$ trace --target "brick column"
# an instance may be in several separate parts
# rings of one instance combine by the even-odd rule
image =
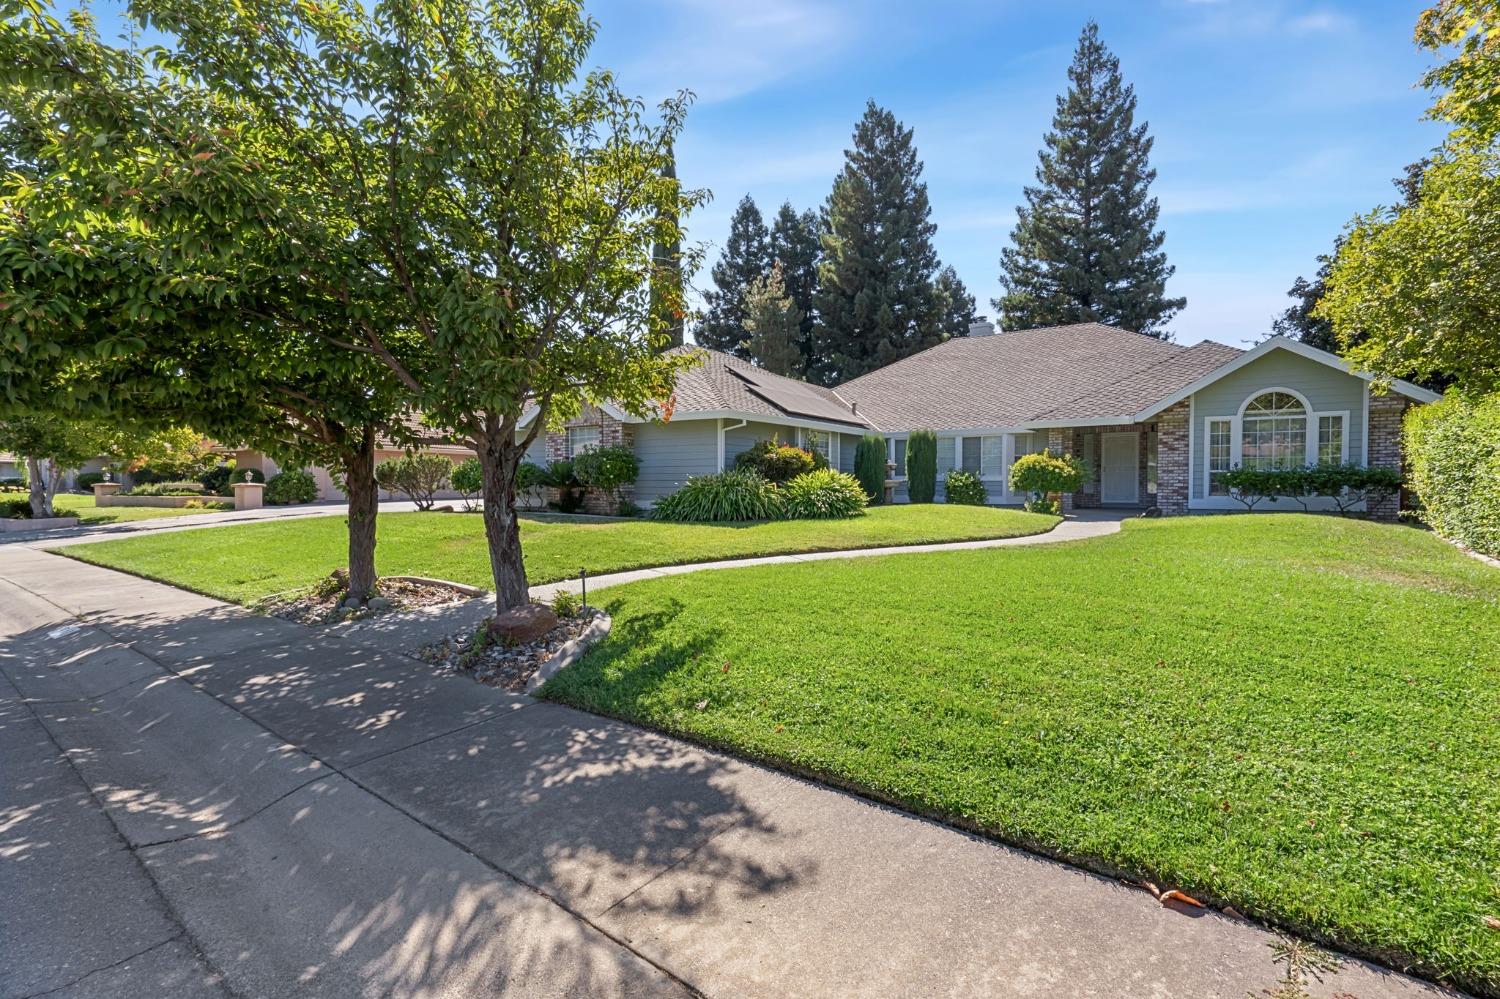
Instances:
[[[1191,462],[1189,429],[1190,407],[1188,401],[1182,401],[1162,412],[1156,418],[1158,437],[1157,495],[1156,504],[1164,515],[1178,515],[1188,513]]]
[[[1409,403],[1404,397],[1390,393],[1383,395],[1371,395],[1369,405],[1369,422],[1367,427],[1368,465],[1372,467],[1386,467],[1399,471],[1403,469],[1402,438],[1403,417]],[[1400,496],[1395,495],[1370,503],[1367,512],[1375,520],[1393,521],[1397,519],[1401,507]]]
[[[1075,453],[1075,432],[1073,428],[1049,428],[1048,433],[1048,451],[1056,456],[1067,456]],[[1062,493],[1061,498],[1061,508],[1059,512],[1065,516],[1070,514],[1074,511],[1075,503],[1075,493]]]

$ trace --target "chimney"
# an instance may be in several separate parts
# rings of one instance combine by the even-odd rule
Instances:
[[[968,331],[968,336],[973,337],[994,335],[996,331],[994,324],[981,317],[969,324]]]

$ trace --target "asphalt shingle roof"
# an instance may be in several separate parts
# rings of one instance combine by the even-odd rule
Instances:
[[[676,413],[727,411],[779,418],[790,416],[847,424],[854,429],[868,429],[873,425],[857,413],[833,390],[771,373],[732,355],[699,347],[679,347],[675,351],[700,354],[701,363],[680,374],[675,387]]]
[[[1207,341],[1187,347],[1099,324],[1088,323],[954,339],[838,386],[837,393],[882,430],[924,429],[953,430],[1012,427],[1063,419],[1104,419],[1137,412],[1238,356],[1239,349]]]

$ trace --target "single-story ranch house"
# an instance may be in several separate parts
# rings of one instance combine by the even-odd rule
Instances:
[[[1018,456],[1042,450],[1078,455],[1092,470],[1092,482],[1064,500],[1064,510],[1081,507],[1159,508],[1164,514],[1241,509],[1219,480],[1233,466],[1298,467],[1327,461],[1400,467],[1401,416],[1411,404],[1434,401],[1437,394],[1400,380],[1382,395],[1336,355],[1278,336],[1247,351],[1210,341],[1184,346],[1094,323],[999,333],[988,323],[977,323],[968,337],[953,339],[831,389],[775,375],[730,355],[696,348],[704,363],[680,375],[669,419],[641,420],[608,405],[587,409],[579,418],[537,440],[528,456],[539,463],[566,458],[600,443],[632,447],[641,464],[632,499],[643,506],[680,487],[688,477],[728,469],[742,450],[771,435],[824,453],[832,466],[852,472],[856,443],[867,432],[885,436],[898,483],[903,480],[906,434],[919,428],[936,431],[940,498],[942,475],[955,467],[979,473],[993,504],[1019,504],[1025,498],[1008,490],[1008,468]],[[1392,519],[1399,501],[1394,498],[1370,514]]]

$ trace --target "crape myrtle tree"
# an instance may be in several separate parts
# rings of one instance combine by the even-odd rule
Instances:
[[[240,109],[245,129],[221,140],[202,169],[248,176],[247,185],[279,185],[296,192],[302,211],[252,220],[270,234],[296,240],[309,212],[321,216],[311,246],[305,246],[307,280],[343,306],[349,329],[325,341],[378,362],[399,381],[417,412],[472,445],[483,467],[484,520],[499,611],[529,602],[515,507],[515,475],[538,431],[577,412],[585,401],[611,400],[634,414],[653,414],[694,356],[661,351],[669,336],[665,319],[681,311],[678,269],[655,265],[652,247],[679,244],[681,220],[703,200],[671,176],[671,148],[687,112],[686,94],[663,103],[655,115],[621,92],[607,71],[579,75],[596,29],[576,0],[390,0],[365,7],[357,2],[138,0],[131,9],[144,25],[168,38],[161,65]],[[538,412],[523,435],[517,428],[534,407]]]
[[[210,91],[149,70],[142,53],[101,43],[86,15],[74,14],[67,28],[41,10],[8,9],[0,43],[0,106],[6,123],[0,145],[11,169],[0,190],[0,411],[21,421],[41,411],[79,427],[186,423],[221,440],[260,448],[283,462],[322,464],[340,472],[349,502],[349,595],[363,600],[373,591],[376,508],[373,462],[377,438],[403,446],[417,443],[422,432],[402,419],[406,394],[390,370],[371,357],[337,346],[360,317],[349,297],[324,293],[355,276],[350,260],[327,252],[344,238],[337,216],[306,211],[299,188],[264,181],[242,108]]]

